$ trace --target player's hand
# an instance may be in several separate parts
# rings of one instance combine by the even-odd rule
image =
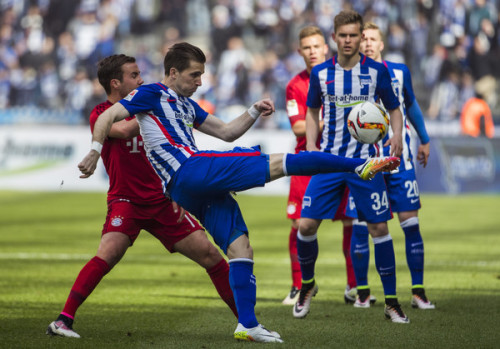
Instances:
[[[79,170],[81,171],[82,175],[80,175],[80,178],[87,178],[91,176],[94,172],[95,171],[100,154],[96,151],[95,150],[91,150],[78,165]]]
[[[174,201],[172,201],[172,205],[174,212],[175,213],[179,213],[179,218],[177,219],[177,223],[179,223],[184,219],[186,211]]]
[[[255,108],[260,112],[260,116],[264,118],[271,116],[275,111],[275,107],[273,101],[270,99],[264,99],[259,101],[254,104]]]
[[[403,149],[402,138],[401,134],[394,134],[392,138],[388,139],[384,145],[384,147],[389,146],[391,147],[391,156],[400,157],[402,153]]]
[[[428,162],[428,158],[430,154],[430,143],[428,142],[427,144],[423,144],[419,145],[417,153],[417,159],[420,164],[425,168]]]

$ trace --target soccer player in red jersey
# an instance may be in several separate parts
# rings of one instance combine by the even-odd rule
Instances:
[[[305,117],[307,109],[306,103],[311,69],[315,66],[325,61],[328,49],[321,29],[315,26],[307,26],[299,32],[299,53],[303,58],[307,68],[291,79],[286,88],[286,98],[287,114],[297,141],[295,153],[306,150],[306,124]],[[290,183],[290,189],[287,207],[287,215],[291,222],[291,229],[289,237],[289,250],[291,263],[292,281],[292,286],[289,293],[282,303],[286,305],[295,303],[298,298],[301,287],[301,274],[300,265],[297,258],[297,235],[303,198],[311,176],[291,176]],[[343,251],[346,263],[347,281],[344,297],[346,303],[354,303],[356,295],[356,281],[350,255],[350,247],[352,231],[352,219],[344,215],[348,196],[348,189],[345,194],[334,220],[341,220],[343,224]]]
[[[233,294],[229,284],[229,265],[216,248],[208,239],[204,230],[194,218],[165,197],[160,179],[153,169],[145,155],[142,138],[139,134],[139,125],[133,116],[112,125],[109,135],[102,147],[101,156],[110,180],[108,195],[108,211],[97,253],[81,270],[70,292],[63,310],[57,319],[50,324],[47,330],[47,334],[78,338],[80,337],[72,328],[74,317],[77,310],[102,279],[119,261],[138,236],[141,229],[147,230],[161,242],[171,253],[178,252],[193,260],[206,269],[220,296],[228,305],[237,317],[237,312]],[[113,55],[102,60],[98,67],[98,76],[100,84],[105,88],[108,100],[96,106],[91,113],[90,124],[92,131],[97,118],[107,109],[143,83],[135,58],[124,55]]]

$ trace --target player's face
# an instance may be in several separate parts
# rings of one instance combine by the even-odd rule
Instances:
[[[140,74],[140,71],[136,63],[127,63],[122,66],[123,76],[122,80],[119,86],[120,97],[125,98],[128,94],[139,86],[143,84],[144,82]]]
[[[359,48],[361,40],[361,28],[359,23],[353,23],[340,26],[337,30],[332,36],[337,45],[338,49],[338,54],[347,58],[353,57],[359,53]]]
[[[382,39],[378,30],[374,29],[364,29],[360,47],[360,51],[367,56],[377,61],[381,61],[381,53],[384,47]]]
[[[202,81],[201,77],[205,70],[204,64],[199,62],[191,61],[189,67],[181,72],[177,70],[174,71],[174,81],[172,87],[177,94],[182,96],[189,97],[193,95],[196,91],[198,87],[202,85]]]
[[[320,63],[324,62],[326,55],[328,51],[328,48],[322,35],[311,35],[313,36],[306,37],[300,40],[300,46],[298,50],[299,53],[303,58],[308,70]]]

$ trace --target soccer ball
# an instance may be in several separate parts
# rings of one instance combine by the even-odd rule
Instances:
[[[358,141],[362,143],[373,144],[384,138],[388,131],[389,127],[389,117],[387,112],[382,105],[366,101],[359,104],[354,107],[349,114],[347,123],[347,127],[351,135]]]

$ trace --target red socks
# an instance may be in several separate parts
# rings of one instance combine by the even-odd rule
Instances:
[[[302,278],[300,265],[298,261],[297,242],[297,237],[298,229],[293,227],[292,227],[290,232],[289,239],[289,251],[291,263],[292,280],[293,286],[301,290]]]
[[[238,314],[233,294],[229,282],[229,266],[225,259],[222,259],[219,263],[209,269],[206,270],[212,281],[217,291],[222,299],[230,308],[238,319]]]
[[[96,256],[95,256],[82,268],[71,290],[63,310],[62,313],[70,318],[74,318],[76,312],[79,307],[92,292],[102,279],[110,270],[110,268],[104,260]]]

